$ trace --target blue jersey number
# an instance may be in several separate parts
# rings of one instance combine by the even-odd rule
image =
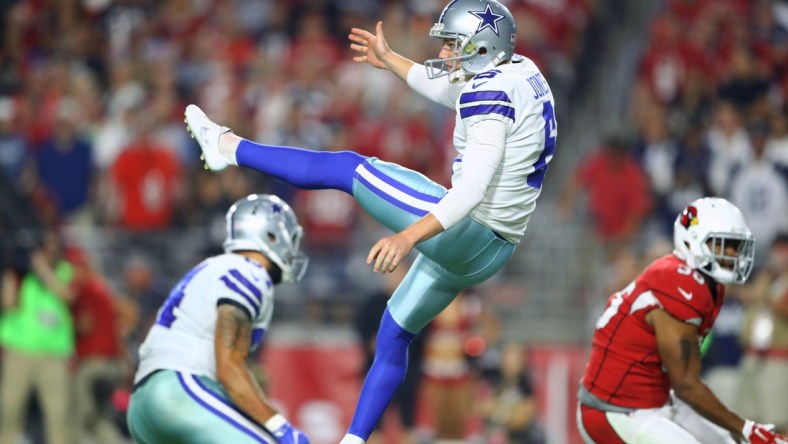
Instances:
[[[544,102],[542,115],[545,121],[545,147],[534,165],[534,170],[527,178],[527,184],[535,188],[541,188],[547,169],[548,161],[553,157],[556,145],[557,129],[557,122],[555,118],[554,109],[552,104],[549,100]]]
[[[204,268],[207,264],[203,263],[194,268],[185,275],[172,290],[159,312],[156,323],[165,327],[170,328],[175,319],[174,309],[180,305],[185,293],[185,289],[192,279],[196,276],[198,272]]]

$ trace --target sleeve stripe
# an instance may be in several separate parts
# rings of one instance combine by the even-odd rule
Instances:
[[[220,279],[223,281],[228,288],[244,298],[250,305],[254,310],[254,319],[258,316],[260,308],[259,303],[257,303],[226,276],[222,276]]]
[[[478,106],[474,106],[462,108],[460,110],[461,119],[473,116],[491,114],[498,114],[513,120],[515,119],[515,111],[513,107],[501,105],[482,105]]]
[[[262,299],[263,297],[261,291],[250,281],[236,269],[232,269],[228,272],[244,286],[252,292],[252,293],[259,302],[262,303]]]
[[[509,97],[505,92],[501,91],[480,91],[476,92],[462,93],[459,103],[463,104],[482,101],[499,101],[508,103],[512,103]]]

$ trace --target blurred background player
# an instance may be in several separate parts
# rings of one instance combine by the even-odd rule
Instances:
[[[491,391],[491,396],[476,405],[481,412],[486,425],[486,437],[489,442],[500,442],[502,434],[508,444],[546,444],[544,433],[538,419],[533,383],[524,348],[521,344],[514,342],[501,344],[491,344],[479,360],[478,365],[484,389]]]
[[[587,443],[704,443],[735,442],[784,444],[788,441],[771,431],[769,427],[741,418],[723,405],[700,378],[701,366],[700,340],[709,333],[724,301],[725,285],[745,283],[751,272],[754,260],[754,239],[739,209],[722,198],[701,198],[688,205],[674,222],[674,252],[656,260],[623,290],[611,296],[605,310],[596,323],[592,352],[579,390],[578,426]]]
[[[236,202],[227,213],[227,235],[224,245],[226,253],[206,259],[189,271],[175,287],[159,312],[157,320],[140,349],[140,363],[128,412],[128,420],[133,439],[146,444],[180,442],[221,443],[264,443],[309,444],[307,437],[287,421],[270,403],[247,366],[246,360],[251,350],[257,348],[270,325],[273,309],[274,286],[282,282],[297,282],[302,278],[307,266],[307,257],[298,251],[303,231],[289,205],[274,195],[251,195]]]
[[[31,393],[35,393],[43,415],[43,426],[47,444],[68,444],[74,442],[69,416],[70,392],[73,381],[69,368],[69,359],[74,355],[75,343],[72,315],[68,306],[77,297],[71,285],[74,278],[74,267],[65,257],[62,237],[58,231],[47,231],[42,234],[40,245],[31,253],[27,269],[20,279],[12,272],[6,272],[3,277],[3,310],[0,316],[0,343],[3,352],[2,375],[0,382],[0,444],[14,444],[24,428]]]
[[[422,369],[424,380],[425,407],[434,424],[434,436],[436,444],[447,444],[464,442],[474,410],[474,383],[472,370],[466,348],[468,342],[474,335],[477,322],[481,314],[481,300],[469,289],[465,289],[423,330],[428,333],[426,341]]]
[[[494,0],[457,0],[447,5],[428,35],[444,42],[438,57],[420,65],[390,50],[383,34],[382,22],[377,22],[376,35],[354,27],[350,32],[351,48],[361,54],[353,60],[391,71],[417,92],[438,103],[457,110],[454,138],[457,155],[452,164],[452,189],[447,189],[413,170],[349,151],[330,153],[253,143],[212,122],[197,106],[189,105],[185,112],[188,127],[201,146],[207,168],[217,172],[231,165],[245,166],[283,180],[302,189],[338,189],[352,195],[366,212],[396,234],[377,241],[366,258],[376,272],[389,273],[415,247],[421,253],[391,299],[381,322],[374,363],[367,376],[344,444],[364,444],[405,376],[407,367],[407,350],[415,335],[453,300],[462,289],[479,284],[497,273],[508,261],[523,236],[555,148],[557,130],[552,92],[538,68],[529,58],[514,54],[517,27],[509,9]]]
[[[775,425],[781,433],[788,433],[788,232],[777,236],[770,249],[766,265],[755,276],[745,297],[746,309],[740,339],[746,350],[741,366],[738,389],[736,393],[736,407],[742,413],[756,420]]]
[[[76,294],[71,306],[75,337],[75,367],[73,381],[77,421],[75,443],[87,442],[92,436],[97,443],[121,443],[123,438],[116,423],[118,412],[113,407],[111,398],[114,391],[122,385],[126,376],[130,376],[134,369],[126,359],[125,334],[124,326],[129,325],[134,311],[124,299],[115,297],[109,285],[94,268],[83,251],[73,247],[67,251],[67,257],[74,270],[74,276],[71,286]]]

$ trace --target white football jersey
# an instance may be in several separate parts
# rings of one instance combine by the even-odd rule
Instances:
[[[214,348],[214,339],[218,305],[225,303],[232,304],[246,311],[252,320],[252,349],[259,345],[270,324],[273,311],[274,285],[266,269],[257,262],[240,255],[231,253],[208,258],[188,272],[173,289],[158,313],[156,321],[139,350],[140,363],[135,378],[135,383],[157,369],[168,369],[216,378],[216,364]]]
[[[416,91],[437,102],[457,110],[453,142],[458,152],[452,167],[452,183],[456,184],[462,176],[462,161],[466,148],[468,128],[475,123],[483,120],[494,119],[505,123],[507,130],[504,154],[483,201],[471,212],[470,217],[491,228],[513,242],[519,242],[525,231],[530,215],[534,209],[548,165],[554,154],[557,132],[553,95],[546,81],[535,64],[528,58],[514,54],[512,61],[476,75],[470,81],[456,85],[449,85],[445,78],[427,79],[423,66],[417,64],[409,71],[408,84]]]

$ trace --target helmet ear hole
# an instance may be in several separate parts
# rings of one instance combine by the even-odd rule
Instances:
[[[269,232],[267,233],[267,237],[269,241],[269,242],[273,242],[275,243],[277,239],[275,234],[271,232]]]

